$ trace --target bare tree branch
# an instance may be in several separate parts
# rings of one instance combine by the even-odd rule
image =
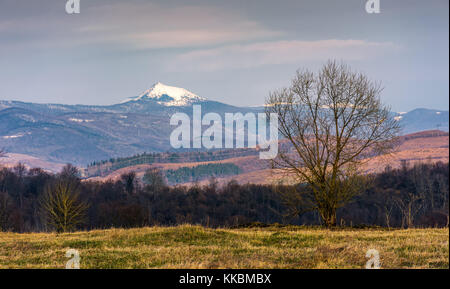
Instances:
[[[314,196],[314,200],[325,224],[332,227],[336,224],[336,209],[348,202],[360,190],[361,180],[359,176],[364,160],[369,157],[388,153],[393,150],[395,140],[399,130],[398,124],[391,115],[390,109],[382,104],[379,97],[382,89],[380,84],[372,82],[363,74],[354,72],[347,66],[330,60],[317,74],[307,71],[298,71],[290,88],[285,88],[270,94],[266,103],[266,113],[278,113],[280,134],[288,140],[289,146],[280,150],[278,157],[273,162],[273,167],[285,170],[296,175],[299,182],[309,184]]]

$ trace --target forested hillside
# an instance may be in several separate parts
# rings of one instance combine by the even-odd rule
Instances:
[[[227,176],[240,174],[241,170],[239,167],[234,164],[230,163],[221,164],[220,162],[216,164],[209,164],[196,166],[191,168],[189,167],[184,167],[174,170],[169,170],[165,171],[165,176],[170,184],[176,184],[190,182],[195,182],[206,178]]]
[[[196,162],[217,161],[237,157],[256,155],[258,152],[254,149],[231,149],[227,150],[194,151],[186,152],[147,153],[138,154],[128,157],[116,158],[112,158],[108,160],[98,161],[93,162],[86,168],[86,177],[104,176],[116,170],[127,167],[144,164],[165,163],[179,163]]]

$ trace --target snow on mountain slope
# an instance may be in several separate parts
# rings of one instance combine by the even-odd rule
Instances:
[[[395,120],[399,122],[402,128],[402,133],[407,134],[421,131],[439,129],[437,130],[449,131],[449,111],[439,110],[418,108],[406,113],[397,113],[393,114]]]
[[[165,85],[159,82],[158,82],[149,89],[145,91],[141,94],[139,96],[130,98],[122,102],[123,103],[145,99],[149,99],[156,100],[159,104],[167,106],[186,106],[190,105],[195,102],[205,101],[206,99],[195,94],[183,88],[176,87]]]

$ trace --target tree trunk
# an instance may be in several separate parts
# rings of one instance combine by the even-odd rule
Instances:
[[[336,227],[336,209],[334,208],[324,208],[320,210],[321,215],[324,225],[328,227],[328,228],[332,227]]]
[[[408,228],[412,228],[413,227],[413,223],[412,208],[412,203],[411,201],[408,205],[408,211],[407,220],[407,224]]]

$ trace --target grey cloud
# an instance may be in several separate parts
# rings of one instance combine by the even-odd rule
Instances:
[[[309,41],[279,41],[255,43],[244,45],[235,45],[210,49],[196,50],[181,54],[168,63],[167,68],[170,71],[212,71],[224,69],[246,68],[277,64],[287,64],[300,61],[313,61],[331,58],[346,60],[359,60],[376,57],[391,52],[397,51],[401,48],[394,43],[388,42],[374,42],[359,40],[347,40],[329,39],[331,40]]]
[[[200,6],[181,4],[171,7],[162,3],[116,2],[100,2],[95,6],[83,9],[81,14],[72,17],[64,14],[64,10],[50,18],[40,14],[25,18],[18,18],[0,22],[0,33],[4,33],[0,43],[4,46],[14,46],[27,45],[27,47],[64,47],[94,45],[112,45],[132,49],[173,48],[208,46],[221,44],[243,42],[282,36],[282,32],[270,29],[259,23],[247,19],[237,11],[229,10],[222,10],[213,6]]]

